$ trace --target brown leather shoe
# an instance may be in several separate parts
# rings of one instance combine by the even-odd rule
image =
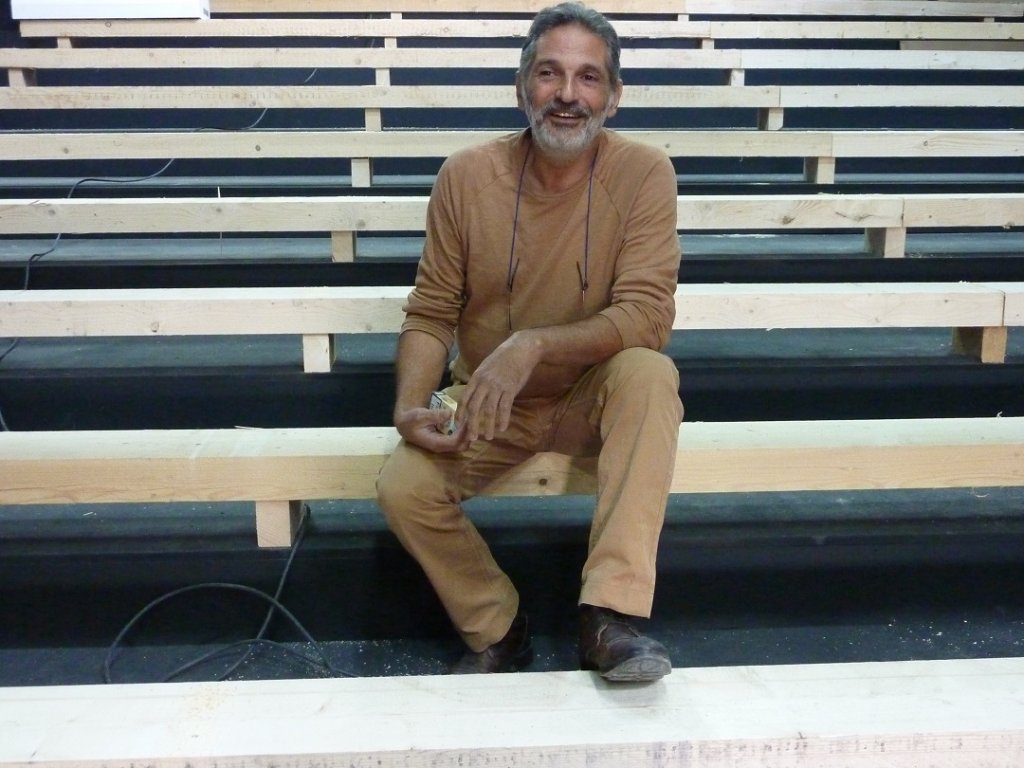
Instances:
[[[530,637],[527,617],[525,613],[519,612],[506,634],[502,639],[480,652],[467,651],[462,657],[449,668],[449,674],[472,674],[514,672],[524,668],[533,660],[533,651]]]
[[[649,682],[657,680],[671,672],[671,662],[666,648],[655,640],[640,634],[629,622],[629,617],[612,610],[583,604],[581,608],[580,643],[580,665],[582,669],[597,670],[604,679],[617,682]]]

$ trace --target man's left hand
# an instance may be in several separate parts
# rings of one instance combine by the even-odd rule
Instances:
[[[493,439],[494,435],[507,429],[510,422],[513,402],[528,380],[539,360],[537,346],[532,341],[528,332],[518,331],[499,346],[479,365],[471,377],[460,399],[458,413],[471,441],[483,436],[487,440]]]

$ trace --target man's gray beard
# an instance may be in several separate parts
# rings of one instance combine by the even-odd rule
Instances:
[[[535,112],[528,95],[524,93],[524,110],[532,130],[533,141],[544,153],[557,159],[566,160],[576,159],[597,137],[607,118],[607,109],[598,115],[588,114],[582,130],[562,131],[551,127],[544,122],[544,116],[553,106],[553,101],[546,104]]]

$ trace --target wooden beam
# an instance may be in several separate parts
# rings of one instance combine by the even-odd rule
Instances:
[[[483,676],[473,675],[8,688],[0,690],[0,716],[7,735],[0,745],[0,765],[9,768],[137,768],[140,764],[174,768],[349,766],[388,768],[531,766],[540,768],[620,768],[624,766],[700,766],[704,768],[801,768],[805,766],[979,768],[1014,768],[1024,763],[1024,660],[1013,658],[957,660],[695,668],[678,668],[655,685],[612,685],[590,672],[570,671]]]
[[[334,337],[328,333],[322,334],[307,334],[303,336],[303,370],[307,373],[330,373],[333,367],[333,363],[336,359]]]
[[[344,428],[34,432],[0,432],[0,504],[38,504],[203,501],[263,501],[374,498],[377,473],[399,438],[394,428]],[[1024,486],[1024,417],[1005,418],[706,423],[685,423],[681,431],[671,492],[680,493]],[[556,495],[594,492],[593,462],[572,460],[558,454],[540,454],[484,491],[491,495]]]
[[[883,16],[916,18],[921,17],[1013,17],[1022,15],[1022,2],[939,1],[911,2],[904,0],[744,0],[743,6],[737,6],[734,0],[595,0],[588,5],[606,14],[674,14],[685,13],[706,15],[791,16]],[[306,0],[299,6],[292,0],[211,0],[211,12],[218,14],[264,14],[279,13],[302,14],[342,12],[351,13],[388,12],[392,11],[422,13],[504,13],[509,9],[506,0],[326,0]],[[515,8],[522,13],[534,13],[545,7],[549,0],[520,0]]]
[[[889,227],[870,227],[865,232],[865,247],[872,254],[886,258],[905,257],[907,231],[905,227],[899,226],[891,226]]]
[[[456,150],[507,135],[508,131],[445,130],[385,131],[253,131],[239,132],[120,132],[76,133],[54,132],[0,133],[0,158],[7,160],[36,160],[204,158],[394,158],[423,157],[444,158]],[[793,131],[766,133],[754,130],[708,131],[668,130],[640,131],[624,130],[619,133],[640,142],[658,147],[673,157],[730,157],[734,156],[797,157],[831,154],[834,141],[845,139],[850,152],[876,157],[890,145],[868,132],[856,132],[860,140],[851,140],[826,131]],[[1001,156],[1024,155],[1024,132],[955,132],[944,138],[944,133],[928,131],[897,135],[907,154],[921,155],[949,153],[954,156]]]
[[[308,370],[327,371],[334,356],[330,340],[332,334],[397,333],[404,317],[402,309],[411,287],[395,286],[360,287],[128,289],[0,291],[0,338],[217,335],[304,335]],[[1005,294],[1002,283],[829,283],[819,284],[688,284],[677,287],[674,329],[791,328],[996,327],[1003,324]],[[1019,284],[1009,283],[1011,292]]]
[[[427,196],[399,196],[354,195],[305,197],[132,198],[12,199],[0,201],[0,234],[44,234],[208,232],[361,232],[386,231],[422,232],[425,219]],[[818,194],[768,195],[680,195],[676,201],[679,231],[703,230],[748,231],[818,229],[857,230],[896,230],[909,227],[1017,227],[1024,221],[1024,193],[926,194]],[[885,252],[896,256],[901,249],[891,244],[899,232],[888,231]]]
[[[303,503],[300,499],[289,501],[259,501],[255,503],[257,543],[260,548],[278,548],[291,546],[296,536],[301,518]]]
[[[351,260],[354,256],[352,236],[355,231],[422,231],[426,198],[411,197],[366,197],[268,198],[189,198],[8,200],[1,205],[0,231],[8,234],[95,233],[244,232],[304,231],[332,233],[332,250],[336,260]],[[933,195],[791,195],[734,197],[716,196],[680,196],[678,205],[680,231],[837,229],[866,229],[868,249],[883,256],[903,256],[907,229],[903,224],[906,210],[913,224],[920,227],[1017,226],[1024,203],[1024,195],[995,193],[948,197]]]
[[[955,328],[953,335],[953,350],[958,353],[973,357],[984,363],[992,364],[1005,362],[1008,337],[1008,329],[1004,326],[998,327],[971,327]]]
[[[308,19],[287,17],[270,19],[243,18],[196,21],[160,20],[148,22],[110,20],[86,21],[23,21],[19,28],[22,37],[115,38],[147,37],[266,38],[385,38],[420,37],[485,39],[526,37],[531,20],[486,19],[482,20],[442,19]],[[652,20],[617,20],[614,25],[620,37],[626,39],[725,39],[748,40],[764,39],[905,40],[1024,40],[1024,32],[1016,22],[958,21],[723,21],[678,21],[656,19]]]
[[[804,177],[807,182],[818,184],[831,184],[835,182],[835,177],[836,159],[833,157],[806,157],[804,160]]]
[[[418,157],[444,158],[456,150],[506,135],[507,131],[444,130],[396,131],[255,131],[239,132],[48,132],[0,133],[0,158],[7,160],[156,159],[169,157],[188,158],[395,158]],[[738,129],[725,131],[677,130],[622,130],[623,135],[665,151],[671,157],[791,157],[832,160],[838,157],[1024,157],[1024,131],[792,131],[770,132]]]
[[[300,86],[152,86],[142,89],[130,86],[55,86],[43,88],[0,87],[0,108],[19,109],[168,109],[194,108],[225,109],[231,108],[346,109],[514,109],[516,105],[514,88],[502,86],[387,86],[365,85],[326,86],[312,85]],[[626,85],[623,96],[623,108],[773,108],[778,106],[783,88],[779,86],[682,86]],[[870,99],[877,106],[900,106],[907,100],[927,102],[928,98],[917,90],[929,93],[934,105],[944,105],[939,92],[925,87],[865,86],[879,92]],[[978,92],[970,100],[973,105],[1015,106],[1018,100],[1010,86],[975,86]],[[823,90],[818,96],[822,104],[835,104],[837,96]],[[376,116],[366,117],[369,130],[381,130]]]

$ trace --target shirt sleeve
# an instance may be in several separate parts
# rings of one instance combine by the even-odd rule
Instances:
[[[677,191],[675,171],[667,156],[662,155],[651,167],[625,217],[623,245],[617,260],[610,305],[600,313],[613,323],[620,334],[624,348],[645,347],[661,350],[669,341],[675,316],[675,299],[681,255],[677,229]]]
[[[424,249],[418,266],[415,284],[403,308],[406,315],[401,331],[414,329],[426,332],[440,340],[450,352],[455,340],[455,331],[464,303],[465,267],[465,252],[458,221],[458,186],[453,177],[457,176],[450,161],[446,161],[440,169],[431,194],[427,209]]]

